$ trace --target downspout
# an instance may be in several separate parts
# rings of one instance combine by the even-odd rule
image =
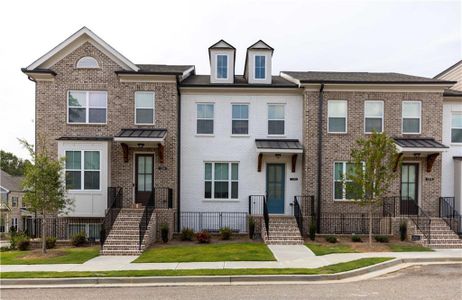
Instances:
[[[321,221],[320,223],[321,209],[321,185],[322,181],[321,177],[322,171],[322,143],[323,113],[324,83],[322,83],[320,87],[319,93],[318,104],[318,137],[317,158],[318,162],[317,163],[317,208],[316,227],[317,233],[320,233],[320,227]]]
[[[177,198],[177,227],[178,233],[180,230],[180,211],[181,213],[180,206],[180,190],[181,176],[180,178],[181,173],[180,168],[181,170],[181,152],[180,154],[181,149],[180,144],[181,146],[181,94],[179,86],[180,81],[179,80],[179,76],[177,76],[176,79],[177,93],[178,97],[177,102]]]

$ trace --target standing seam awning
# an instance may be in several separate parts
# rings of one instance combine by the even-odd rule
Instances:
[[[432,138],[394,138],[398,151],[399,152],[429,152],[433,153],[447,151],[448,147]]]
[[[295,139],[255,139],[256,144],[257,152],[262,153],[303,153],[303,147],[299,140]]]

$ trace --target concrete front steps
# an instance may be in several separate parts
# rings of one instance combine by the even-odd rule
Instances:
[[[267,236],[266,229],[264,225],[264,221],[262,219],[262,237],[265,243],[269,245],[302,245],[304,241],[299,230],[295,217],[291,216],[269,216],[269,237]]]
[[[436,249],[462,249],[462,241],[459,237],[446,223],[443,219],[439,218],[431,218],[430,237],[430,244],[427,240],[423,234],[417,229],[415,225],[413,227],[413,234],[421,237],[419,243],[424,246]]]
[[[146,236],[149,231],[151,224],[148,225],[148,230],[147,230],[140,250],[139,243],[139,224],[143,215],[144,209],[125,209],[125,208],[120,211],[106,240],[101,251],[101,255],[140,255],[145,248],[145,244]]]

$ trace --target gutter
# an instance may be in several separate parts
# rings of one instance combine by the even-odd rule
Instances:
[[[180,198],[181,170],[180,171],[181,165],[181,110],[181,93],[179,84],[180,84],[179,76],[177,76],[176,79],[177,85],[176,83],[178,97],[177,102],[177,119],[178,117],[177,124],[177,222],[177,226],[178,232],[180,232],[181,220],[180,216],[181,210]]]
[[[322,171],[322,135],[323,113],[323,109],[324,87],[324,83],[322,83],[320,87],[319,93],[318,106],[318,137],[317,158],[318,162],[317,167],[317,208],[316,229],[317,233],[320,233],[320,226],[321,204],[321,185],[322,181],[321,177]]]

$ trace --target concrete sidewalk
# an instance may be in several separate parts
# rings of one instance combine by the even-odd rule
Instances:
[[[208,262],[174,263],[132,263],[138,256],[100,256],[90,260],[82,264],[64,264],[30,265],[0,265],[0,272],[42,271],[101,271],[124,270],[173,270],[196,269],[229,269],[252,268],[316,268],[333,264],[350,261],[362,258],[375,257],[390,257],[406,259],[462,259],[462,250],[458,249],[437,250],[434,252],[383,252],[333,254],[322,256],[316,256],[306,247],[302,245],[290,246],[282,246],[270,245],[269,247],[278,261],[260,261]]]

